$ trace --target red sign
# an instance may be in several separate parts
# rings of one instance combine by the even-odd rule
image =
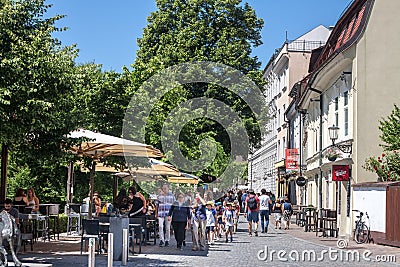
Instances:
[[[349,179],[349,166],[347,165],[332,165],[332,180],[335,181],[348,181]]]
[[[285,154],[286,170],[298,170],[298,155],[299,155],[297,147],[292,149],[286,149]]]

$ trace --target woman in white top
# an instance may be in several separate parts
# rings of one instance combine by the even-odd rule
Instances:
[[[28,206],[32,206],[32,212],[38,212],[39,210],[39,199],[36,197],[35,192],[33,188],[29,188],[27,191],[27,194]]]

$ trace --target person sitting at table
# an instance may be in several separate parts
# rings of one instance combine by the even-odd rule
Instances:
[[[33,188],[29,188],[27,191],[28,197],[27,195],[28,205],[26,205],[32,207],[32,213],[38,213],[39,209],[39,200],[36,196],[35,192]]]
[[[153,215],[155,214],[155,210],[156,208],[155,204],[154,204],[152,199],[148,199],[147,204],[147,215]]]
[[[7,212],[14,218],[17,225],[19,224],[19,211],[15,208],[13,206],[13,201],[11,199],[7,198],[4,203],[4,209],[3,207],[2,212],[3,210]]]
[[[122,188],[116,197],[115,201],[114,202],[114,207],[118,209],[122,213],[128,210],[130,205],[129,204],[129,199],[127,195],[126,190],[125,188]]]
[[[23,212],[25,206],[28,206],[28,200],[23,189],[22,188],[18,188],[15,195],[13,203],[14,205],[18,205],[19,212]]]
[[[98,193],[96,190],[93,195],[93,203],[95,207],[95,215],[96,217],[99,216],[100,213],[102,208],[101,205],[101,198],[100,198]]]
[[[128,192],[130,201],[129,216],[130,217],[138,217],[142,216],[146,214],[146,201],[143,195],[139,192],[138,193],[136,188],[132,186],[132,187],[129,188]]]

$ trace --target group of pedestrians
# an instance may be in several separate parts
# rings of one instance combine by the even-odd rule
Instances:
[[[192,235],[192,251],[205,250],[206,245],[212,246],[219,240],[225,238],[225,242],[233,242],[233,237],[236,230],[241,209],[240,202],[242,203],[244,214],[248,223],[248,230],[249,236],[258,236],[259,223],[261,220],[261,233],[268,233],[270,215],[274,214],[276,223],[275,227],[280,229],[283,220],[285,229],[289,229],[292,206],[288,198],[282,199],[276,199],[272,193],[262,189],[261,194],[257,194],[251,189],[242,194],[234,194],[230,191],[216,202],[208,199],[208,197],[203,198],[200,194],[196,194],[193,200],[189,204],[184,193],[178,193],[176,196],[169,191],[169,187],[166,183],[158,192],[156,212],[155,216],[158,220],[160,241],[159,246],[161,247],[170,245],[171,231],[171,225],[172,227],[177,244],[177,249],[182,250],[186,243],[186,231],[190,230]]]
[[[281,200],[275,198],[269,191],[269,193],[264,189],[261,190],[261,195],[258,196],[254,191],[250,189],[247,193],[243,202],[244,204],[244,209],[248,225],[249,237],[254,233],[255,236],[258,236],[258,224],[261,219],[261,233],[268,233],[269,219],[270,214],[274,214],[275,224],[275,229],[281,229],[282,222],[284,225],[284,230],[289,229],[291,216],[292,216],[292,205],[287,195]]]
[[[225,242],[233,242],[233,235],[237,226],[237,220],[240,209],[239,205],[234,202],[235,198],[229,198],[229,194],[227,200],[232,200],[232,202],[214,203],[214,201],[207,201],[197,193],[191,203],[188,203],[183,193],[178,193],[177,198],[169,191],[169,187],[166,183],[159,192],[157,199],[156,218],[158,219],[159,229],[160,247],[170,245],[170,239],[171,235],[170,228],[172,226],[177,244],[177,249],[182,250],[186,243],[186,232],[190,229],[192,236],[192,251],[205,250],[206,245],[213,245],[215,241],[225,236]]]

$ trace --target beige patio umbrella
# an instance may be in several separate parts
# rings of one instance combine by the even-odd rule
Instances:
[[[168,182],[173,183],[191,184],[197,184],[199,183],[199,179],[197,176],[186,173],[180,173],[180,175],[176,176],[168,176],[167,178]]]
[[[92,207],[94,184],[94,176],[96,168],[96,163],[101,159],[110,156],[121,156],[144,157],[162,157],[163,155],[159,150],[149,145],[121,138],[103,134],[83,129],[79,129],[79,130],[72,132],[68,135],[68,138],[75,139],[84,139],[81,143],[70,147],[70,151],[79,155],[88,157],[93,159],[93,163],[90,172],[90,180],[89,189],[90,195],[89,206]],[[89,218],[91,218],[93,214],[89,213]]]

